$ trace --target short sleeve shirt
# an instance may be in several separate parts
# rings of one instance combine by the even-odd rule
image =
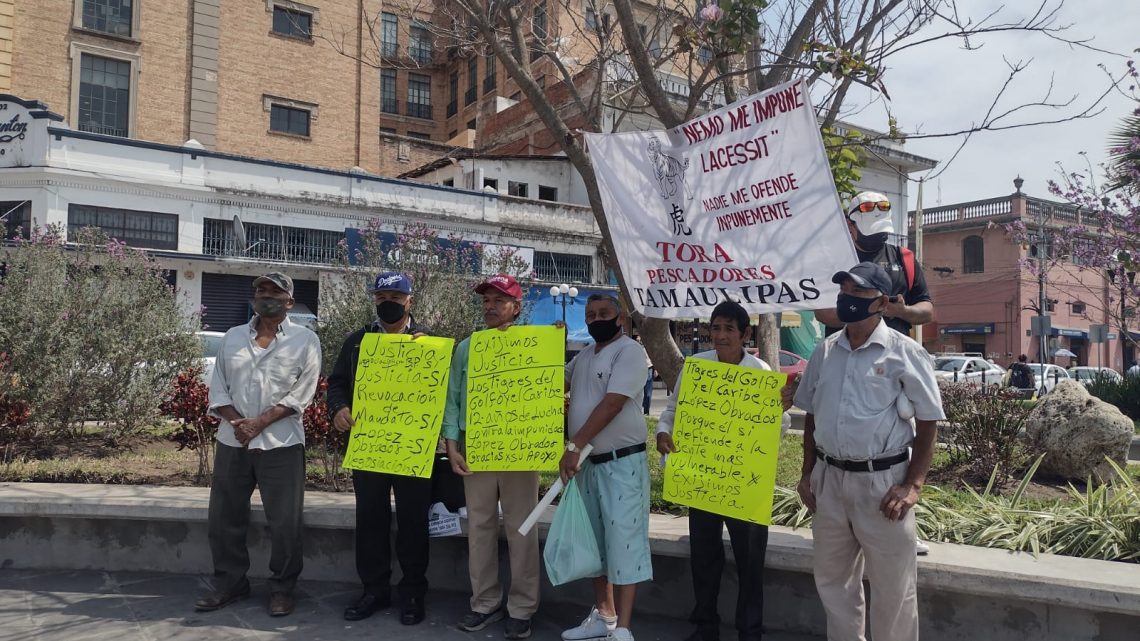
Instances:
[[[932,300],[921,266],[916,260],[914,264],[914,278],[912,287],[907,287],[908,281],[900,247],[890,244],[885,244],[878,252],[871,253],[857,250],[858,260],[876,263],[884,268],[892,282],[892,290],[886,293],[891,296],[902,295],[907,306]],[[913,325],[900,318],[887,318],[886,321],[888,326],[904,334],[909,334]],[[826,332],[829,336],[838,331],[838,328],[828,328]]]
[[[595,353],[595,347],[591,346],[579,352],[566,367],[566,381],[570,391],[568,426],[571,439],[580,430],[593,411],[608,393],[617,393],[627,398],[620,411],[611,421],[591,442],[595,453],[601,454],[647,441],[647,426],[642,409],[642,405],[646,376],[646,354],[642,346],[634,340],[623,335]]]

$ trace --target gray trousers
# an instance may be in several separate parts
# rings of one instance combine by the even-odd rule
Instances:
[[[259,489],[271,536],[270,576],[268,582],[271,592],[292,592],[302,569],[303,557],[303,509],[305,470],[304,446],[299,445],[269,450],[251,450],[217,443],[208,517],[209,541],[213,560],[215,590],[235,589],[245,582],[250,563],[247,542],[250,519],[250,500],[255,486]]]

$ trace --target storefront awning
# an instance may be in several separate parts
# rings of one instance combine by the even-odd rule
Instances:
[[[1051,336],[1058,336],[1075,338],[1088,339],[1088,332],[1085,330],[1076,329],[1053,326],[1050,333]]]

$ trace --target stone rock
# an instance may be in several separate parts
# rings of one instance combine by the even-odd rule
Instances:
[[[1116,476],[1105,457],[1125,467],[1133,433],[1133,422],[1114,406],[1090,395],[1082,385],[1071,379],[1059,382],[1053,391],[1044,396],[1028,417],[1025,428],[1028,441],[1046,454],[1039,470],[1069,479],[1083,481],[1091,476],[1104,482]]]

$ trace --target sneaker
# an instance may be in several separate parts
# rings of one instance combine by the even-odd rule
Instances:
[[[612,631],[616,629],[617,617],[603,617],[595,607],[585,619],[576,627],[564,631],[560,637],[565,641],[582,641],[607,639]]]
[[[615,628],[606,636],[606,641],[634,641],[634,637],[628,628]]]
[[[531,623],[529,619],[517,619],[512,617],[508,617],[505,624],[504,638],[509,639],[525,639],[531,636]]]
[[[917,555],[923,556],[928,555],[930,551],[930,547],[924,542],[920,540],[917,540],[916,545],[916,551]]]
[[[503,619],[505,615],[501,607],[490,613],[483,613],[472,611],[465,615],[460,621],[457,626],[459,630],[470,632],[481,630],[487,626]]]

